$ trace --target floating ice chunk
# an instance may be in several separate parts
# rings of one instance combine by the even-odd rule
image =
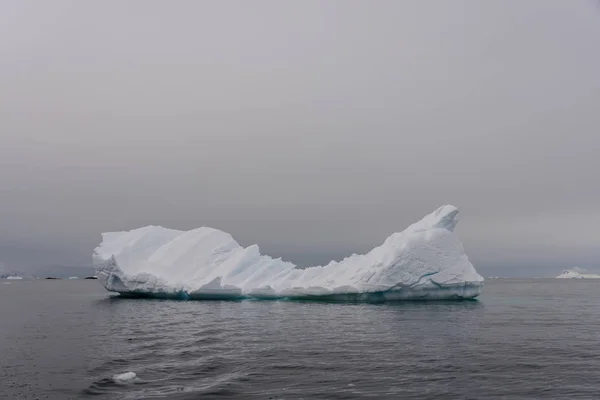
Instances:
[[[328,265],[299,269],[294,264],[260,254],[258,246],[241,247],[228,233],[212,228],[204,227],[189,231],[181,231],[155,226],[150,226],[126,232],[103,233],[103,242],[94,250],[93,264],[100,282],[107,290],[130,296],[189,299],[282,298],[375,301],[417,299],[445,299],[474,298],[480,294],[484,281],[465,255],[462,244],[454,232],[457,221],[458,208],[449,205],[443,206],[401,232],[392,234],[382,244],[364,255],[353,255],[340,261],[332,261]]]
[[[125,373],[117,374],[112,377],[113,381],[118,382],[125,382],[130,381],[136,378],[137,377],[136,373],[132,372],[127,372]]]
[[[556,277],[558,279],[600,279],[600,275],[594,274],[588,274],[573,270],[566,270]]]

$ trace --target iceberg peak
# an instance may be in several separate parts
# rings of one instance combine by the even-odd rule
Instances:
[[[462,244],[454,232],[457,222],[458,208],[451,205],[444,205],[401,232],[392,234],[383,244],[362,255],[353,255],[340,261],[333,261],[326,265],[299,269],[294,264],[260,254],[257,244],[243,248],[227,233],[217,229],[204,227],[188,231],[180,231],[153,225],[125,232],[104,233],[102,243],[94,250],[93,261],[100,283],[107,289],[124,295],[189,299],[234,298],[321,298],[336,300],[383,300],[473,298],[480,294],[484,282],[466,256]]]
[[[414,231],[422,231],[432,229],[445,229],[453,233],[455,227],[458,222],[457,216],[460,210],[456,207],[451,205],[445,205],[440,207],[430,214],[427,215],[418,222],[410,226],[408,229],[413,228]]]

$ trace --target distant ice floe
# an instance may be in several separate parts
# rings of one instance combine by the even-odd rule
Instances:
[[[461,299],[475,298],[481,293],[483,279],[468,260],[460,240],[454,232],[457,221],[458,208],[446,204],[401,232],[392,234],[380,245],[364,255],[353,255],[338,262],[333,261],[326,265],[300,269],[291,263],[260,254],[258,246],[241,247],[228,233],[213,228],[203,227],[189,231],[179,231],[154,225],[126,232],[103,233],[103,242],[94,250],[93,264],[100,282],[107,290],[130,296],[202,300],[207,299],[236,299],[240,298],[277,299],[281,298],[362,301]]]
[[[585,270],[577,269],[579,270],[566,270],[556,277],[558,279],[600,279],[600,275],[595,274],[583,273],[581,273]]]

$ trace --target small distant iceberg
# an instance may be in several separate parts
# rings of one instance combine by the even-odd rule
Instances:
[[[22,280],[23,278],[22,276],[16,275],[10,275],[12,276],[8,276],[4,279],[11,280]]]
[[[70,280],[77,280],[81,278],[73,276],[68,278]]]
[[[481,294],[484,278],[478,274],[465,253],[461,242],[454,232],[457,221],[458,208],[446,204],[401,232],[392,234],[382,244],[363,255],[353,255],[341,261],[333,261],[326,265],[300,269],[291,263],[260,254],[258,246],[241,247],[228,233],[213,228],[203,227],[188,232],[152,226],[125,232],[104,233],[102,242],[93,253],[93,265],[100,283],[108,290],[126,296],[192,300],[253,298],[258,299],[307,299],[337,301],[368,301],[471,299]]]
[[[577,268],[579,269],[567,270],[566,270],[556,277],[558,279],[600,279],[600,275],[596,274],[582,273],[586,271],[581,269]]]

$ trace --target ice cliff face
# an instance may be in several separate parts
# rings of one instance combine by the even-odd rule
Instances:
[[[457,221],[458,208],[449,205],[441,207],[400,233],[394,233],[382,244],[364,255],[353,255],[339,262],[333,261],[327,265],[301,269],[296,268],[294,264],[260,254],[258,246],[241,247],[228,233],[215,229],[204,227],[189,231],[181,231],[152,226],[125,232],[104,233],[102,243],[94,250],[93,261],[100,283],[108,290],[131,296],[192,299],[239,298],[318,298],[336,300],[381,300],[473,298],[480,294],[483,280],[465,255],[462,244],[454,232]]]

